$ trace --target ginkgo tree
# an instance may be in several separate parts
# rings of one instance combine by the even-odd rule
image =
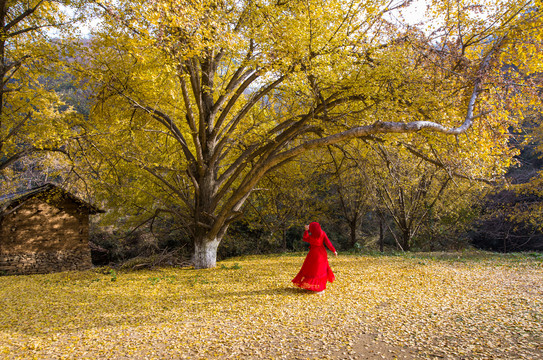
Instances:
[[[454,175],[453,165],[444,167],[431,161],[418,157],[402,146],[377,144],[373,146],[375,159],[369,170],[372,175],[377,201],[382,207],[379,211],[381,217],[388,215],[394,223],[394,227],[389,229],[399,248],[403,251],[410,250],[413,245],[413,240],[430,221],[438,223],[439,216],[433,215],[438,208],[443,215],[454,216],[456,212],[461,213],[462,205],[455,197],[455,193],[461,193],[461,197],[467,202],[474,201],[472,193],[485,184],[480,181],[472,180],[471,182]],[[455,209],[450,209],[444,214],[447,207]],[[492,166],[486,163],[487,167]]]
[[[319,201],[328,204],[330,216],[334,217],[348,229],[348,239],[346,243],[347,249],[353,249],[358,245],[365,246],[365,237],[360,237],[361,227],[364,218],[375,208],[374,181],[369,175],[373,163],[367,160],[375,154],[371,154],[371,148],[361,141],[352,141],[345,144],[327,147],[319,150],[320,154],[313,161],[313,167],[317,173],[314,177],[324,179],[323,189],[313,193]]]
[[[308,0],[267,1],[263,0],[164,1],[96,0],[96,10],[101,19],[81,66],[81,73],[93,88],[97,98],[86,131],[78,140],[84,165],[88,167],[90,178],[109,191],[111,204],[124,205],[124,211],[145,219],[173,215],[194,240],[194,263],[196,268],[215,267],[217,247],[231,223],[242,215],[243,206],[258,182],[267,174],[305,152],[351,139],[391,134],[421,132],[431,146],[442,146],[444,136],[475,158],[492,157],[507,148],[508,128],[515,124],[507,114],[523,94],[516,90],[526,85],[522,78],[504,74],[503,62],[516,65],[543,56],[533,51],[535,44],[523,36],[525,29],[541,29],[540,3],[512,1],[435,0],[428,11],[442,25],[434,31],[395,22],[390,15],[410,1]],[[480,176],[475,167],[467,176]]]
[[[83,6],[83,1],[58,0],[0,0],[0,171],[3,175],[2,179],[7,179],[10,166],[28,156],[46,151],[64,152],[63,144],[70,135],[73,124],[70,120],[71,114],[53,89],[52,81],[62,70],[62,63],[70,54],[70,45],[60,38],[61,31],[69,31],[77,18],[82,15],[75,10]],[[5,191],[9,183],[0,180]],[[72,13],[64,11],[72,6]]]
[[[287,231],[295,226],[301,229],[313,219],[318,217],[320,209],[313,203],[311,196],[316,187],[315,182],[311,181],[312,172],[306,167],[307,163],[295,161],[286,164],[272,173],[266,175],[260,182],[258,186],[247,200],[248,205],[244,214],[244,220],[251,229],[259,229],[268,235],[272,243],[277,243],[277,248],[287,251],[289,246],[287,239]]]

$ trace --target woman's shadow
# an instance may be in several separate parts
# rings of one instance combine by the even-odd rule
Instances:
[[[303,289],[292,287],[281,287],[277,288],[272,288],[252,290],[232,292],[226,293],[222,293],[222,296],[259,296],[266,295],[270,296],[277,295],[294,295],[307,294],[308,292]]]

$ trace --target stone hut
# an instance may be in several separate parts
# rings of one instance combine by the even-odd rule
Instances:
[[[9,274],[20,274],[45,273],[68,270],[78,270],[87,269],[92,266],[89,242],[89,215],[105,212],[99,209],[57,186],[52,184],[48,184],[23,192],[0,197],[0,273]]]

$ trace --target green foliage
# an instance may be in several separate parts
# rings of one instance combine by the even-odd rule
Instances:
[[[209,280],[209,279],[201,275],[197,274],[188,278],[187,282],[189,286],[193,287],[199,285],[217,284],[219,282],[217,281]]]
[[[221,264],[220,269],[231,270],[236,270],[241,269],[241,266],[236,261],[233,266],[229,267],[224,264]]]
[[[114,282],[117,281],[117,274],[116,270],[112,269],[109,270],[109,275],[111,276],[110,281]]]

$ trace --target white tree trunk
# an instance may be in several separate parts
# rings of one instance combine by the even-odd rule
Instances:
[[[195,241],[195,247],[193,257],[193,261],[195,269],[201,269],[212,268],[216,266],[217,250],[220,240],[216,238],[212,239],[204,239],[201,241]]]

